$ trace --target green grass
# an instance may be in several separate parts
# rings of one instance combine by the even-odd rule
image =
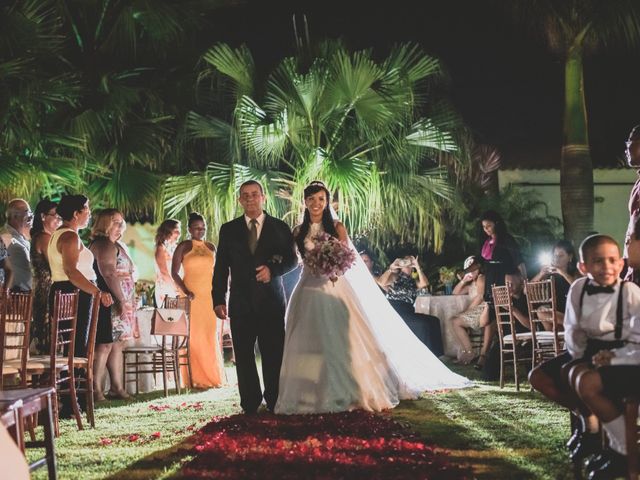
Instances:
[[[438,394],[430,394],[419,400],[402,402],[392,413],[393,417],[422,435],[426,441],[449,451],[453,461],[472,466],[478,479],[570,479],[570,469],[563,445],[569,432],[568,414],[529,390],[528,384],[523,384],[519,393],[511,383],[501,391],[494,382],[482,382],[473,368],[452,366],[460,373],[479,382],[475,388]],[[96,428],[78,431],[74,422],[65,419],[61,423],[62,434],[56,443],[60,479],[143,479],[172,478],[189,457],[183,449],[190,446],[190,436],[214,416],[238,413],[239,409],[234,368],[227,368],[230,386],[164,398],[161,393],[144,394],[131,401],[111,401],[99,405],[96,414]],[[42,468],[34,475],[35,479],[46,478],[46,473]],[[149,405],[170,407],[162,411],[154,411]],[[131,443],[128,437],[132,434],[140,435],[139,439]],[[112,440],[110,445],[101,445],[101,439]],[[160,432],[160,438],[151,437],[156,432]]]

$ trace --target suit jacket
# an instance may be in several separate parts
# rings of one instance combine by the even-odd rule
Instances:
[[[292,232],[286,223],[267,214],[265,218],[255,252],[251,254],[248,244],[249,231],[245,221],[244,215],[221,226],[213,282],[213,301],[215,306],[225,304],[230,274],[229,317],[262,314],[284,315],[286,304],[285,295],[281,276],[293,269],[297,262]],[[267,265],[271,272],[271,281],[265,284],[255,281],[256,269],[260,265]]]

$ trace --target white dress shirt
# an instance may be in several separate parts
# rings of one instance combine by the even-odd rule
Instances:
[[[263,212],[260,216],[255,219],[257,222],[256,229],[257,227],[257,240],[259,240],[264,222],[267,215]],[[252,219],[246,215],[244,215],[244,218],[248,229],[250,230],[251,228],[251,223],[250,223]]]
[[[615,341],[616,314],[621,280],[614,284],[614,293],[600,293],[591,295],[585,294],[580,307],[580,299],[585,283],[592,280],[585,277],[577,280],[570,287],[564,320],[565,336],[565,341],[568,352],[576,359],[582,357],[586,348],[588,339],[594,339],[604,341]],[[619,349],[615,349],[616,355],[612,360],[612,364],[629,363],[629,352],[636,352],[632,356],[638,358],[636,363],[640,364],[640,287],[630,282],[626,282],[622,294],[622,316],[623,320],[621,340],[628,342],[625,346]]]

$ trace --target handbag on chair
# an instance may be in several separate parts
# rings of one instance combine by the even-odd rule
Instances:
[[[155,310],[151,328],[151,335],[158,335],[188,336],[188,324],[187,317],[184,310],[180,309],[156,308]]]

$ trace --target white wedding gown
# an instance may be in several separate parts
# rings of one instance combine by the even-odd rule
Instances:
[[[392,408],[402,399],[416,399],[422,392],[466,387],[472,385],[469,380],[450,371],[410,330],[384,297],[358,255],[356,264],[334,283],[323,277],[316,276],[304,269],[287,308],[284,354],[280,375],[279,392],[275,412],[281,414],[325,413],[360,409],[376,411]],[[307,250],[313,246],[309,239],[321,232],[321,224],[312,224],[305,245]]]

